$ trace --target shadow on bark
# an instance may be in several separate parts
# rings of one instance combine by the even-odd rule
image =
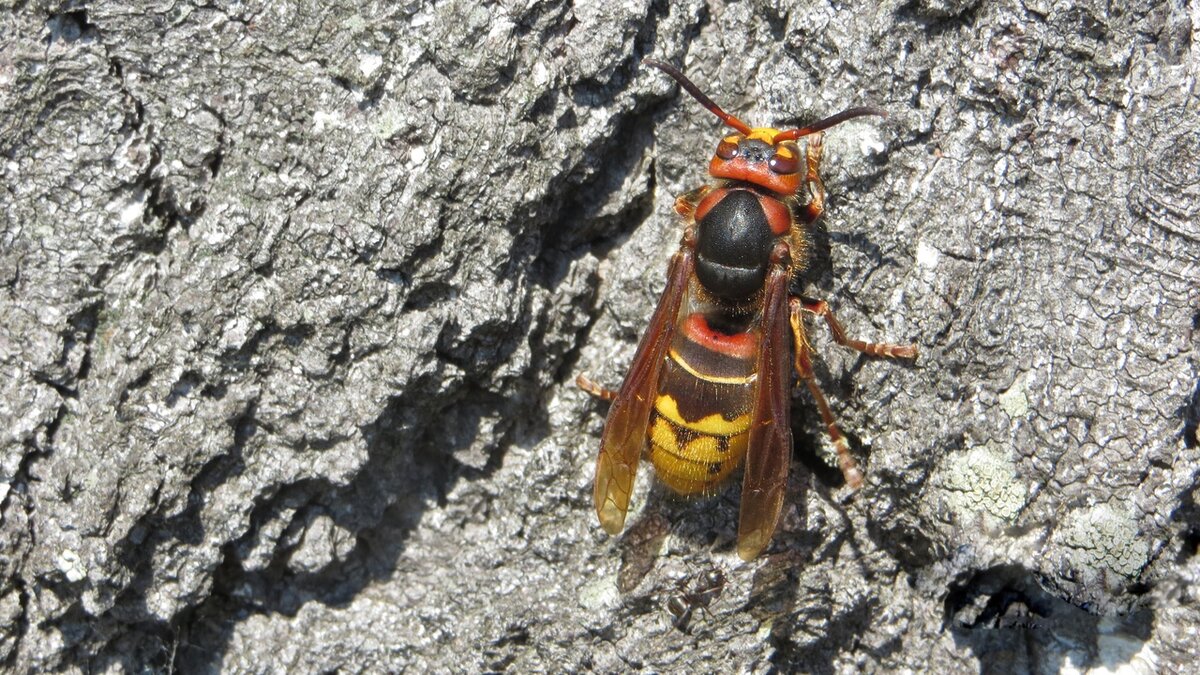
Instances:
[[[949,630],[957,646],[972,650],[985,673],[1053,673],[1101,668],[1111,673],[1133,662],[1150,636],[1154,621],[1154,612],[1147,607],[1117,618],[1097,616],[1052,595],[1043,588],[1033,572],[1019,565],[999,565],[984,570],[964,572],[950,584],[944,603],[943,630]]]

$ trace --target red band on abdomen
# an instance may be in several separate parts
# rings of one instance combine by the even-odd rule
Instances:
[[[693,313],[686,318],[682,327],[682,331],[688,339],[711,351],[741,359],[749,359],[755,357],[757,346],[757,337],[748,331],[734,334],[727,334],[711,328],[704,316],[698,313]]]

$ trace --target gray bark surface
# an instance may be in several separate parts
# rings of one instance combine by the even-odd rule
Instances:
[[[911,1],[880,4],[647,2],[231,3],[0,0],[0,669],[26,671],[660,672],[1060,672],[1101,668],[1164,673],[1192,668],[1200,614],[1200,434],[1200,137],[1198,11],[1185,3]],[[638,64],[646,56],[678,64],[723,107],[754,125],[796,125],[857,105],[882,105],[891,116],[854,120],[826,134],[827,202],[806,291],[829,301],[853,337],[920,345],[914,365],[867,359],[834,344],[823,325],[809,324],[824,388],[868,478],[863,491],[848,496],[808,394],[794,397],[795,461],[780,531],[759,561],[736,558],[737,485],[710,499],[674,501],[643,467],[625,535],[605,536],[591,508],[591,478],[606,408],[573,386],[579,371],[615,388],[649,317],[681,231],[673,197],[705,182],[707,161],[725,129],[663,74]],[[714,569],[728,581],[681,629],[666,608]]]

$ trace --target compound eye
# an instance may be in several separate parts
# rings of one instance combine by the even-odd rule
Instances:
[[[774,155],[768,162],[768,166],[774,173],[781,174],[792,174],[797,172],[799,167],[797,156],[793,154],[786,155],[782,154],[777,151]]]
[[[716,151],[717,156],[724,160],[731,160],[738,155],[738,143],[727,140],[722,140],[719,144]]]

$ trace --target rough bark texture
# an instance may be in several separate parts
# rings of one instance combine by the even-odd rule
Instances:
[[[1127,667],[1152,671],[1193,667],[1200,598],[1197,420],[1200,416],[1200,131],[1196,9],[1180,3],[937,1],[885,3],[522,2],[233,3],[3,1],[0,18],[0,660],[10,670],[544,671],[1053,671]],[[642,471],[627,534],[611,540],[596,525],[589,484],[605,409],[572,386],[577,371],[616,385],[652,308],[679,231],[672,197],[704,182],[707,159],[724,129],[662,74],[638,66],[649,55],[679,64],[726,109],[756,124],[806,122],[856,104],[884,105],[892,116],[846,123],[827,134],[828,211],[808,277],[810,293],[828,299],[852,335],[921,345],[915,365],[857,358],[812,325],[824,385],[867,473],[867,487],[848,499],[808,395],[795,398],[796,465],[781,530],[761,560],[742,564],[733,552],[738,488],[703,501],[673,502]],[[663,605],[717,568],[725,588],[680,631]]]

